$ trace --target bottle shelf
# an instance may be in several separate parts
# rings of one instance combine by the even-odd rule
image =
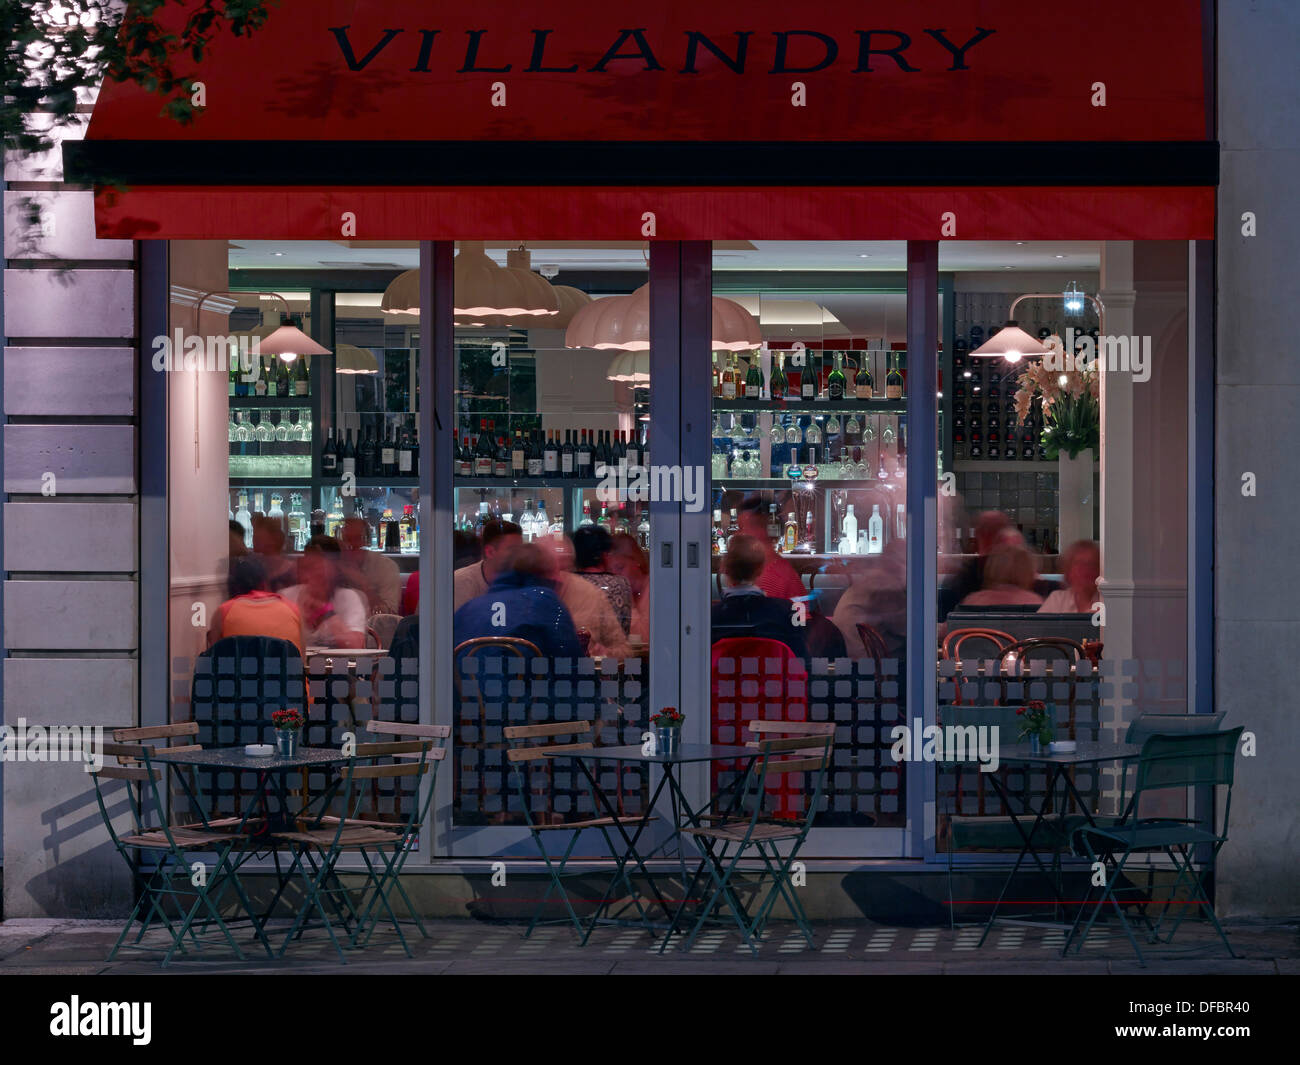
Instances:
[[[534,489],[595,488],[603,483],[603,479],[594,477],[471,477],[455,476],[453,480],[453,487],[468,489],[484,489],[501,488]]]
[[[1058,470],[1058,463],[1048,460],[1028,460],[980,459],[959,459],[953,462],[952,467],[955,472],[1051,472]],[[1099,470],[1099,463],[1095,463],[1094,468]]]
[[[883,481],[875,478],[853,479],[823,478],[819,477],[813,481],[793,480],[787,477],[763,478],[714,478],[710,484],[714,491],[747,491],[780,490],[788,489],[792,486],[813,490],[819,487],[828,487],[848,491],[887,488],[894,485],[902,486],[902,479],[895,480],[889,479]]]
[[[907,410],[906,400],[893,400],[881,399],[861,400],[854,398],[847,398],[841,401],[833,401],[822,399],[811,401],[785,400],[781,401],[742,399],[727,399],[713,398],[712,405],[714,412],[740,412],[798,414],[802,413],[817,414],[844,411],[857,411],[887,414],[905,414]]]
[[[311,409],[311,396],[228,396],[228,407],[233,410],[255,408],[290,409]]]

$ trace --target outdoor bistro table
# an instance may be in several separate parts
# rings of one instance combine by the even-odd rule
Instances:
[[[245,797],[239,823],[233,832],[243,835],[248,825],[261,815],[261,832],[244,836],[251,844],[242,849],[239,859],[229,866],[229,875],[238,880],[238,868],[259,852],[259,840],[268,840],[273,831],[292,828],[292,819],[303,811],[290,811],[288,793],[284,778],[287,772],[347,762],[349,757],[336,748],[300,748],[291,759],[278,756],[258,757],[247,755],[242,746],[236,747],[170,751],[163,749],[150,756],[152,762],[165,762],[211,772],[252,772],[257,774],[257,786]],[[278,888],[264,915],[249,914],[259,938],[270,955],[270,948],[265,939],[264,928],[288,882],[280,865],[278,849],[270,847],[275,863]],[[278,808],[273,812],[268,807],[268,797],[273,790]]]
[[[645,754],[641,745],[631,745],[552,752],[547,757],[575,759],[605,815],[611,818],[626,848],[621,867],[634,863],[648,883],[655,902],[668,918],[665,926],[648,920],[643,913],[640,923],[652,932],[666,926],[661,952],[675,929],[677,915],[663,895],[645,863],[647,858],[637,851],[637,844],[664,790],[668,788],[673,811],[670,826],[671,837],[654,850],[666,849],[670,842],[676,844],[683,891],[689,890],[681,833],[684,826],[701,827],[701,816],[716,799],[712,799],[699,811],[692,808],[682,788],[678,775],[679,767],[687,764],[726,761],[743,761],[742,782],[760,753],[752,747],[706,744],[683,744],[672,754]],[[627,819],[623,818],[598,783],[591,764],[602,761],[650,763],[661,767],[661,777],[644,811],[636,820],[635,829],[629,836]],[[601,920],[611,901],[609,896],[617,880],[615,875],[607,887],[588,925],[587,936]],[[737,786],[735,794],[739,796],[742,790]]]
[[[1091,827],[1097,825],[1086,802],[1077,789],[1069,770],[1077,766],[1099,764],[1105,762],[1125,762],[1136,759],[1141,753],[1141,746],[1127,743],[1079,741],[1072,752],[1052,753],[1046,748],[1035,754],[1027,743],[1000,747],[998,762],[1002,765],[1040,766],[1048,770],[1048,779],[1043,791],[1043,801],[1037,809],[1025,809],[1018,818],[997,772],[988,774],[990,781],[1023,841],[1023,845],[995,903],[978,944],[982,946],[993,926],[998,909],[1027,853],[1031,853],[1039,870],[1051,885],[1054,910],[1067,904],[1060,894],[1059,883],[1051,877],[1030,841],[1045,818],[1058,783],[1063,780],[1065,791]],[[1021,822],[1032,814],[1034,818],[1032,826],[1027,830]]]

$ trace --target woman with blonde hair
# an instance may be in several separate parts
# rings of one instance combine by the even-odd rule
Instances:
[[[982,588],[966,596],[959,605],[964,606],[1009,606],[1042,604],[1043,598],[1033,590],[1037,573],[1033,555],[1021,543],[1001,542],[991,551],[984,565]]]

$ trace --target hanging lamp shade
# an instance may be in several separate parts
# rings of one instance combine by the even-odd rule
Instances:
[[[294,324],[286,324],[278,327],[259,342],[261,354],[277,356],[285,362],[292,362],[300,355],[329,355],[330,351],[313,340]]]
[[[1017,362],[1024,358],[1033,358],[1047,356],[1052,350],[1041,341],[1019,328],[1015,320],[1009,320],[1004,327],[994,334],[979,347],[970,353],[971,357],[995,358],[1000,357],[1010,362]]]
[[[612,361],[606,374],[607,380],[638,385],[648,384],[650,380],[650,360],[648,351],[638,350],[634,351],[620,351]]]
[[[578,310],[574,315],[566,331],[565,346],[571,348],[592,348],[604,350],[646,351],[650,348],[649,329],[649,284],[641,286],[629,295],[608,297],[595,300]]]
[[[567,328],[578,311],[593,302],[592,298],[586,293],[576,287],[564,285],[552,285],[552,289],[556,294],[559,306],[556,318],[545,322],[546,328]]]
[[[558,299],[549,283],[529,268],[527,250],[522,248],[508,253],[508,266],[500,267],[485,254],[483,242],[462,241],[454,263],[454,315],[480,321],[486,316],[523,317],[539,318],[552,317],[559,311]]]
[[[388,285],[381,300],[381,309],[386,313],[419,315],[419,270],[417,268],[402,272]]]
[[[758,323],[744,307],[735,301],[719,297],[712,297],[712,350],[740,351],[759,347],[763,343]]]
[[[372,352],[364,348],[346,343],[339,343],[335,355],[335,374],[370,375],[379,373],[378,361]]]

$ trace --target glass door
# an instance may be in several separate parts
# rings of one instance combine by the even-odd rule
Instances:
[[[903,243],[757,242],[743,246],[716,244],[713,251],[709,378],[691,384],[709,390],[709,565],[698,576],[709,583],[708,738],[717,743],[744,743],[754,738],[746,723],[757,718],[835,722],[834,752],[805,854],[830,857],[901,857],[907,854],[907,764],[892,757],[893,728],[908,720],[905,684],[907,589],[907,456],[906,247]],[[813,800],[811,779],[787,778],[767,798],[775,817],[801,818]],[[715,771],[712,787],[726,786],[725,773]]]
[[[434,474],[452,479],[452,507],[443,530],[453,539],[452,622],[440,636],[454,674],[449,849],[452,855],[536,857],[521,805],[527,801],[535,819],[573,820],[597,814],[589,788],[576,765],[542,760],[522,764],[526,795],[519,796],[506,752],[505,727],[556,721],[591,722],[590,740],[599,747],[638,742],[648,723],[651,506],[636,480],[658,442],[650,433],[651,351],[648,258],[643,244],[536,245],[461,241],[453,265],[455,310],[451,466]],[[645,767],[600,765],[600,787],[624,815],[635,816],[649,799]],[[574,856],[607,857],[599,834],[579,840]]]

